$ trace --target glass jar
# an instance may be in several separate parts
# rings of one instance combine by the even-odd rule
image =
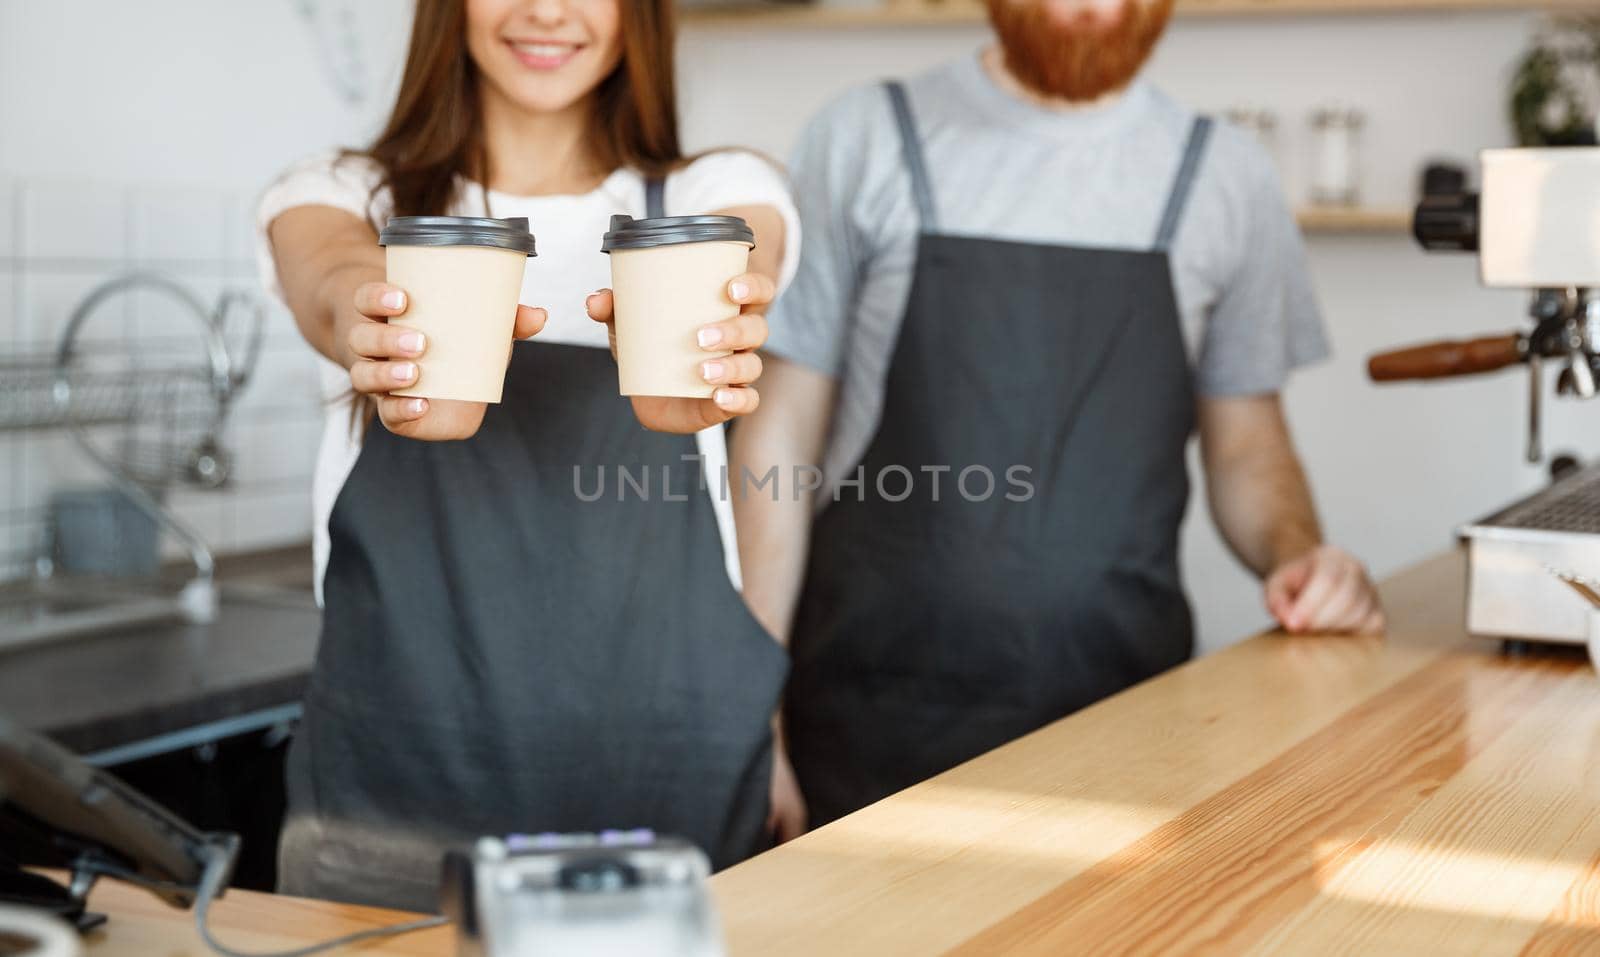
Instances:
[[[1248,106],[1237,106],[1227,110],[1224,114],[1224,119],[1231,124],[1251,134],[1268,154],[1275,166],[1282,167],[1278,153],[1278,122],[1276,114],[1267,109]]]
[[[1311,122],[1313,132],[1312,151],[1311,202],[1320,205],[1351,206],[1359,204],[1359,138],[1366,119],[1361,112],[1351,107],[1325,106],[1313,112]]]

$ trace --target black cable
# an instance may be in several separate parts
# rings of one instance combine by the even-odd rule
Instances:
[[[236,951],[223,945],[212,934],[208,925],[209,906],[221,891],[232,864],[232,851],[217,847],[208,857],[197,894],[195,906],[196,928],[203,942],[220,957],[305,957],[368,940],[399,935],[446,924],[448,920],[443,917],[427,918],[361,931],[295,950],[267,952]]]

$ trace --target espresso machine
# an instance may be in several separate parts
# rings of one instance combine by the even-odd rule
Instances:
[[[1377,383],[1483,374],[1521,364],[1529,372],[1527,460],[1537,462],[1544,458],[1540,432],[1546,364],[1558,363],[1557,395],[1588,400],[1600,393],[1600,147],[1488,149],[1481,154],[1481,191],[1468,193],[1459,181],[1432,179],[1414,217],[1414,235],[1426,249],[1477,252],[1484,285],[1529,289],[1531,329],[1463,341],[1430,343],[1372,356],[1367,368]],[[1590,645],[1591,658],[1600,663],[1600,464],[1563,470],[1549,487],[1458,530],[1469,552],[1467,627],[1472,634],[1511,640]]]

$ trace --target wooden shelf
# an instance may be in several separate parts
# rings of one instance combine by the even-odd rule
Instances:
[[[986,16],[983,5],[975,0],[885,0],[876,4],[781,4],[687,7],[680,10],[683,21],[693,24],[828,27],[963,24],[982,22]],[[1593,9],[1596,0],[1176,0],[1179,15],[1210,16],[1389,13],[1488,10],[1560,10]],[[1412,211],[1408,208],[1326,207],[1306,206],[1296,212],[1302,231],[1320,234],[1405,234],[1411,229]]]
[[[1408,208],[1307,206],[1299,209],[1296,215],[1302,231],[1309,233],[1406,233],[1411,229],[1412,210]]]
[[[775,4],[684,7],[679,14],[684,22],[699,25],[785,25],[803,27],[836,27],[957,24],[977,23],[985,19],[984,6],[973,0],[888,0],[875,4]],[[1594,9],[1594,0],[1178,0],[1177,15],[1199,17],[1406,13],[1456,11],[1539,10],[1550,11]]]

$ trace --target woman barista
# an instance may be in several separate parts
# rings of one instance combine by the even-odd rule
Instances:
[[[377,419],[352,440],[349,409],[331,413],[318,468],[318,502],[329,504],[322,644],[288,767],[290,806],[280,853],[281,888],[295,894],[431,909],[441,850],[483,834],[646,826],[692,838],[722,867],[798,829],[805,813],[768,729],[786,669],[785,655],[748,614],[732,582],[731,520],[697,486],[697,452],[711,469],[726,457],[719,424],[754,409],[765,320],[748,309],[767,304],[798,252],[796,217],[779,175],[754,155],[724,151],[686,160],[677,144],[669,0],[420,0],[397,104],[385,129],[367,152],[312,160],[291,170],[264,196],[260,216],[271,253],[270,271],[306,338],[375,404]],[[512,349],[503,402],[493,407],[386,395],[414,381],[429,343],[386,319],[405,313],[405,290],[387,286],[374,226],[392,215],[528,216],[541,254],[529,262],[524,293],[551,308],[519,307],[515,334],[539,339]],[[610,293],[585,296],[609,276],[598,242],[612,213],[663,215],[722,213],[744,217],[757,235],[749,273],[731,280],[727,292],[745,314],[701,329],[703,347],[735,354],[703,364],[714,399],[620,399],[607,339]],[[678,495],[578,497],[573,475],[620,467],[670,475]]]

